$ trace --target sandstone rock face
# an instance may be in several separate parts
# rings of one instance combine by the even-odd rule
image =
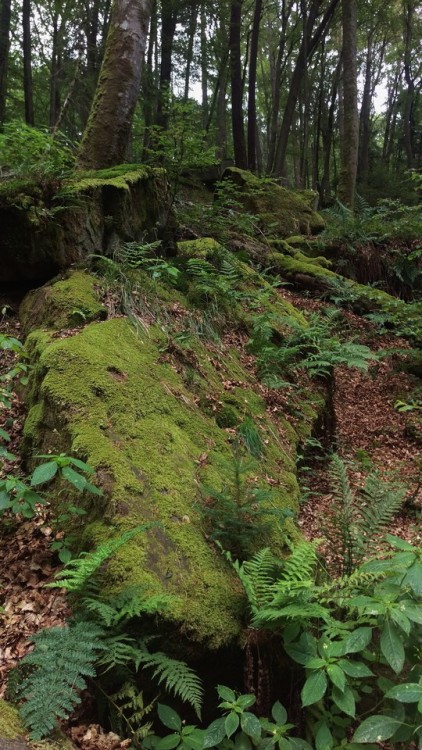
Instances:
[[[120,242],[152,240],[158,237],[164,241],[168,255],[172,253],[174,221],[170,206],[166,176],[163,170],[155,170],[145,167],[125,165],[113,169],[81,174],[68,182],[55,193],[34,185],[24,184],[14,180],[1,186],[0,195],[0,283],[29,283],[46,281],[59,272],[82,261],[90,254],[111,255]]]

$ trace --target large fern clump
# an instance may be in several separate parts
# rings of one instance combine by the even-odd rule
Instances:
[[[191,704],[196,713],[200,715],[203,691],[201,681],[193,670],[182,661],[150,648],[151,637],[145,635],[141,618],[162,612],[169,603],[169,596],[155,594],[138,587],[131,587],[115,595],[104,596],[101,589],[101,569],[105,561],[131,538],[150,526],[140,526],[122,534],[116,539],[106,541],[95,550],[69,562],[50,585],[66,589],[72,597],[74,617],[66,627],[46,628],[33,637],[34,650],[23,659],[23,665],[30,670],[18,689],[20,696],[24,701],[19,712],[33,739],[42,739],[52,732],[60,719],[67,718],[80,701],[80,692],[86,688],[89,677],[94,691],[107,698],[107,687],[112,683],[115,696],[119,696],[118,703],[110,694],[111,718],[115,716],[116,728],[123,726],[135,737],[141,737],[146,729],[138,723],[147,711],[143,702],[141,690],[137,687],[139,670],[152,669],[152,681],[177,697]]]

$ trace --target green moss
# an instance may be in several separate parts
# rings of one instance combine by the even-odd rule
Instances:
[[[53,739],[40,742],[31,742],[26,739],[27,734],[23,726],[19,717],[18,710],[5,701],[0,698],[0,740],[18,740],[22,742],[22,747],[26,747],[30,750],[74,750],[74,745],[64,736],[60,735]]]
[[[194,240],[179,242],[177,243],[178,251],[178,255],[186,259],[193,258],[205,258],[212,257],[214,253],[224,251],[224,247],[214,239],[205,237]]]
[[[48,328],[56,330],[80,326],[97,319],[105,318],[107,313],[105,308],[98,300],[95,288],[96,280],[90,275],[82,271],[75,271],[67,274],[62,280],[55,280],[29,293],[24,299],[20,307],[20,317],[24,332],[38,328]]]
[[[321,216],[311,209],[308,201],[309,196],[303,197],[300,193],[289,190],[268,179],[262,180],[251,173],[231,166],[224,172],[223,179],[230,179],[241,189],[240,198],[248,212],[258,217],[265,232],[274,236],[285,238],[295,233],[313,234],[324,229],[325,223]]]
[[[164,170],[151,168],[144,165],[139,165],[122,164],[108,169],[100,170],[91,170],[78,172],[77,176],[68,181],[61,190],[61,194],[74,193],[98,187],[109,186],[129,191],[130,185],[139,181],[150,179],[151,177],[164,174]]]

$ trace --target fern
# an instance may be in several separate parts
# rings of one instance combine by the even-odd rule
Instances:
[[[69,561],[63,570],[56,574],[54,583],[46,584],[47,587],[56,588],[61,588],[73,593],[81,592],[91,580],[94,575],[108,558],[136,535],[147,530],[157,524],[144,524],[122,533],[119,537],[108,540],[102,544],[93,552],[82,553],[79,558]]]
[[[330,476],[333,500],[327,520],[320,527],[339,563],[341,572],[350,575],[354,569],[370,551],[373,543],[388,526],[393,516],[398,512],[404,501],[405,489],[382,481],[376,474],[370,474],[367,478],[363,490],[352,491],[345,464],[338,455],[334,454],[331,461]]]
[[[277,561],[269,548],[264,548],[258,552],[248,561],[246,561],[241,564],[237,561],[233,562],[231,556],[227,553],[227,557],[236,571],[245,590],[250,608],[253,615],[257,614],[261,608],[267,604],[272,598]]]
[[[152,721],[145,722],[145,717],[149,715],[155,706],[156,699],[145,705],[143,696],[143,692],[139,690],[133,679],[125,682],[119,690],[107,697],[111,705],[110,716],[111,729],[121,736],[126,736],[130,734],[132,741],[139,747],[142,741],[151,732],[152,726]]]
[[[184,701],[190,703],[194,709],[198,717],[200,717],[203,694],[203,690],[201,681],[194,671],[185,663],[182,661],[174,659],[161,652],[149,653],[146,649],[138,651],[135,663],[137,669],[141,665],[145,668],[154,668],[153,677],[156,678],[159,684],[164,684],[165,688]]]
[[[173,597],[166,595],[147,595],[143,588],[131,586],[114,596],[110,597],[105,601],[96,596],[92,596],[83,598],[81,603],[83,609],[92,614],[96,620],[106,627],[114,627],[133,618],[143,615],[157,614],[167,607]]]
[[[55,627],[42,630],[31,639],[36,648],[22,659],[22,663],[34,669],[22,684],[20,691],[26,700],[20,710],[21,717],[31,733],[31,738],[35,740],[41,739],[52,732],[59,718],[67,718],[80,700],[79,692],[86,688],[86,677],[95,677],[95,663],[98,652],[104,647],[101,640],[103,632],[96,623],[80,622],[67,627]]]

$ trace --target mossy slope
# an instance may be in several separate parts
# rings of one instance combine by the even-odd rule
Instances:
[[[34,365],[28,395],[30,408],[24,431],[27,453],[71,451],[88,462],[96,471],[96,480],[106,492],[94,507],[88,504],[90,523],[84,528],[81,546],[87,546],[142,522],[160,522],[160,526],[139,537],[110,562],[108,575],[111,585],[141,584],[158,593],[170,593],[174,597],[163,617],[194,641],[216,648],[235,639],[240,632],[243,598],[236,578],[232,576],[223,558],[207,540],[199,506],[204,502],[201,484],[221,489],[225,481],[223,462],[231,460],[234,429],[246,417],[252,417],[260,431],[265,451],[252,472],[260,485],[273,487],[272,506],[297,508],[298,490],[295,474],[295,450],[297,442],[309,432],[323,405],[322,396],[310,396],[305,421],[296,432],[281,415],[270,418],[252,375],[245,371],[235,349],[212,353],[198,340],[188,349],[178,350],[176,343],[169,342],[158,324],[138,333],[124,318],[91,323],[68,338],[53,338],[48,330],[36,329],[27,338],[27,354]],[[56,306],[64,300],[61,281],[51,287]],[[276,550],[282,548],[282,538],[275,523],[270,540]],[[77,274],[67,282],[77,284]],[[162,294],[168,304],[168,289]],[[59,502],[66,502],[66,496],[59,496]]]
[[[4,750],[18,750],[26,748],[29,750],[74,750],[74,745],[65,737],[61,735],[55,740],[44,741],[40,742],[31,742],[26,740],[26,732],[20,720],[17,709],[12,706],[4,700],[0,699],[0,747],[4,747]],[[2,740],[6,740],[16,741],[13,745],[7,742],[2,743]]]

